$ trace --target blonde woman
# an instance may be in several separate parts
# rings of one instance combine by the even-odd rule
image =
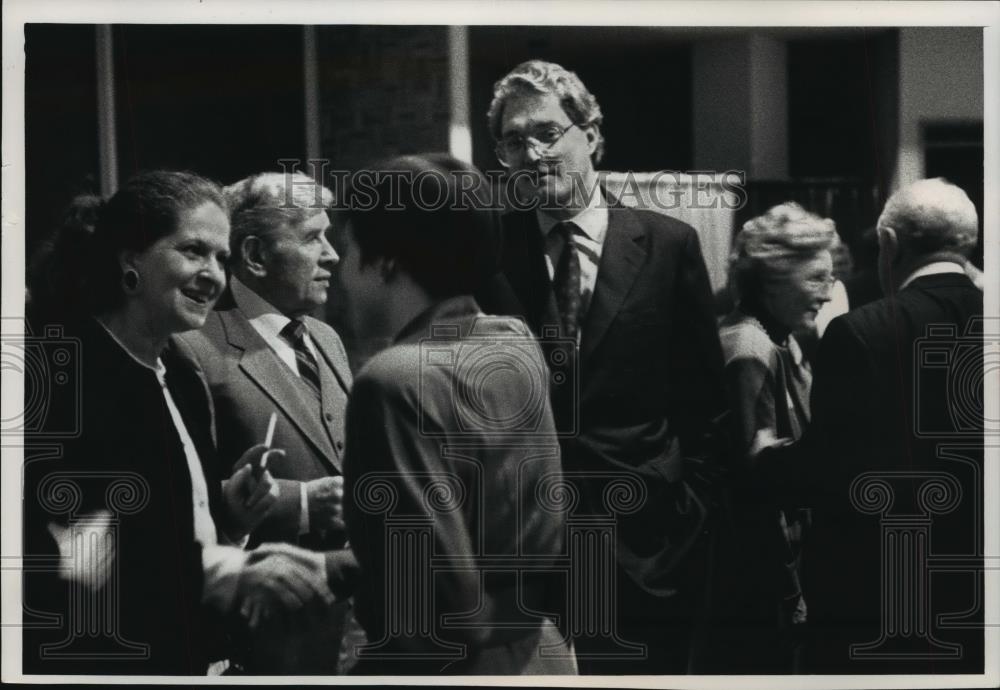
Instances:
[[[748,459],[740,469],[752,473],[751,448],[763,438],[799,438],[809,422],[810,369],[793,334],[814,329],[817,315],[829,300],[834,279],[831,250],[838,242],[833,221],[813,215],[792,201],[775,207],[746,223],[736,238],[730,266],[730,284],[735,292],[736,308],[720,322],[720,335],[736,420],[738,452]],[[800,580],[799,546],[809,515],[801,506],[779,506],[737,489],[734,493],[732,541],[723,551],[722,571],[725,580],[720,606],[724,620],[720,634],[739,638],[719,647],[727,650],[723,672],[752,673],[795,673],[799,642],[808,611]]]

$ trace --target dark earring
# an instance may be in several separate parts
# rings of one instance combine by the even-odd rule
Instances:
[[[126,292],[135,292],[139,285],[139,275],[137,271],[133,269],[128,269],[123,273],[121,282]]]

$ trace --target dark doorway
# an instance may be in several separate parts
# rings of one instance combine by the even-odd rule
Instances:
[[[77,25],[27,24],[25,28],[25,248],[29,258],[48,234],[54,231],[70,199],[77,194],[98,192],[99,186],[96,79],[96,34],[94,26]]]
[[[113,28],[113,41],[119,181],[141,170],[155,168],[190,169],[227,184],[254,172],[279,169],[278,158],[305,158],[302,28],[297,26],[119,25]],[[26,248],[30,256],[44,237],[52,232],[73,195],[99,192],[97,111],[96,30],[94,25],[30,24],[25,29]]]
[[[262,170],[279,170],[279,157],[305,158],[302,28],[294,26],[189,26],[121,25],[114,28],[115,74],[120,175],[123,179],[141,170],[156,167],[191,169],[226,184]]]
[[[943,177],[963,189],[975,206],[979,221],[979,238],[976,250],[971,258],[977,267],[983,269],[983,253],[984,171],[984,131],[982,122],[964,123],[938,123],[925,125],[923,129],[923,140],[925,155],[925,174],[928,178]]]

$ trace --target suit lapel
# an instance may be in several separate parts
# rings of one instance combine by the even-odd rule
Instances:
[[[629,210],[611,205],[609,209],[608,229],[601,256],[595,287],[590,306],[582,327],[581,344],[581,362],[585,361],[599,343],[619,311],[633,284],[645,259],[645,229]]]
[[[310,334],[313,343],[330,368],[334,373],[339,384],[345,395],[349,392],[351,386],[352,378],[350,371],[349,364],[343,351],[335,347],[325,339],[316,336],[318,329],[311,329]]]
[[[239,366],[246,375],[259,386],[292,423],[317,449],[320,455],[327,463],[332,465],[330,458],[335,457],[335,452],[305,391],[295,384],[294,375],[256,332],[238,307],[220,313],[229,344],[241,352]]]
[[[320,368],[321,379],[322,411],[327,429],[336,422],[342,428],[351,381],[350,369],[344,352],[324,337],[319,337],[320,329],[311,328],[312,341],[320,357],[329,366]],[[329,456],[338,471],[342,473],[341,448],[337,448],[334,455]],[[337,438],[328,434],[332,443]]]

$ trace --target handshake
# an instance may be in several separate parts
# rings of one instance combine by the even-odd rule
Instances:
[[[293,614],[309,604],[317,601],[328,606],[337,599],[328,584],[325,554],[282,543],[266,543],[249,552],[247,561],[240,574],[237,586],[237,600],[240,606],[240,612],[252,630],[264,621],[280,613]]]

